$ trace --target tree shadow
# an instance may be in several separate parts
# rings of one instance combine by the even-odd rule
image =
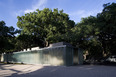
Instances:
[[[78,72],[80,76],[82,73],[83,72],[90,71],[94,69],[90,67],[86,67],[86,68],[82,66],[69,66],[71,67],[63,66],[44,66],[44,67],[35,71],[29,72],[31,71],[26,71],[28,72],[20,74],[21,72],[22,71],[13,70],[15,69],[11,69],[9,70],[17,72],[12,74],[9,76],[5,76],[8,77],[71,77],[74,76],[72,77],[77,76],[77,74]],[[83,70],[84,69],[86,70]]]
[[[13,70],[12,66],[17,66],[15,64],[2,64],[2,63],[0,63],[0,70],[2,70],[3,72],[2,72],[3,74],[0,74],[0,77],[2,76],[2,77],[13,77],[8,75],[10,72],[13,73],[14,75],[18,75],[18,73],[22,73],[22,70],[28,69],[28,68],[31,68],[33,65],[29,66],[28,67],[24,68],[22,70],[18,70],[14,68]],[[6,73],[7,71],[9,71],[9,73]],[[5,73],[4,71],[6,71]],[[6,76],[7,74],[8,76]],[[28,72],[28,71],[27,71]],[[5,75],[5,76],[4,75]]]

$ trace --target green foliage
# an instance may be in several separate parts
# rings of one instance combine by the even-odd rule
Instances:
[[[19,32],[19,30],[15,30],[12,26],[10,27],[5,26],[5,22],[4,21],[0,21],[0,45],[1,43],[0,48],[0,53],[7,52],[13,51],[11,50],[14,49],[14,38],[15,40],[14,36],[15,37],[14,35],[18,32]]]
[[[103,47],[105,53],[107,53],[116,54],[116,50],[115,52],[116,49],[113,47],[111,46],[114,45],[115,46],[116,45],[115,41],[116,35],[116,3],[111,3],[113,4],[107,3],[109,4],[104,4],[104,8],[101,14],[100,12],[97,16],[98,22],[99,22],[98,26],[100,31],[99,38],[100,42],[102,43],[102,47]]]
[[[24,34],[33,35],[38,37],[42,39],[40,40],[44,40],[44,42],[47,41],[50,43],[57,42],[62,40],[61,37],[62,39],[61,35],[65,34],[67,32],[73,27],[74,27],[74,23],[75,25],[74,21],[70,20],[69,21],[69,17],[68,14],[64,13],[63,14],[63,10],[58,11],[58,9],[54,9],[53,12],[51,9],[47,8],[46,8],[42,10],[37,9],[37,11],[35,12],[25,14],[25,16],[17,17],[18,19],[17,25],[21,30],[22,28],[22,34]]]
[[[99,57],[101,53],[101,56],[105,54],[116,54],[116,48],[113,46],[116,46],[116,39],[115,41],[116,35],[115,36],[116,32],[116,3],[111,3],[113,4],[107,3],[109,4],[104,4],[104,8],[102,12],[97,14],[97,16],[96,17],[92,16],[90,16],[86,18],[82,18],[81,22],[76,24],[77,25],[73,28],[72,29],[73,33],[72,34],[74,39],[72,39],[74,45],[76,46],[76,45],[88,51],[89,51],[89,55],[92,57],[93,56],[94,58],[99,55]]]

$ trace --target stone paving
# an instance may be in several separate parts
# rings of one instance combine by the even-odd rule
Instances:
[[[84,65],[72,66],[66,67],[68,66],[56,66],[40,65],[20,65],[14,64],[16,65],[12,64],[0,64],[0,77],[116,77],[116,68],[115,66],[111,66],[95,65]]]

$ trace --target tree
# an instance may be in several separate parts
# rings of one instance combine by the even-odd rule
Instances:
[[[0,53],[12,51],[13,48],[14,50],[14,44],[13,40],[14,42],[14,38],[15,36],[14,35],[18,32],[19,32],[16,28],[16,30],[11,26],[12,27],[8,27],[6,26],[4,21],[0,21],[0,45],[1,43],[0,48]]]
[[[101,55],[102,57],[102,49],[101,44],[98,39],[98,35],[100,32],[99,33],[99,28],[97,26],[97,18],[93,16],[90,16],[86,18],[82,18],[81,22],[77,24],[76,25],[72,30],[73,31],[73,35],[72,33],[74,39],[72,39],[74,45],[78,47],[85,49],[84,50],[89,52],[90,58],[98,58],[98,54],[100,56]]]
[[[116,39],[115,41],[116,35],[115,36],[116,32],[116,3],[111,3],[113,4],[108,3],[103,5],[104,7],[103,11],[100,13],[98,13],[96,17],[92,16],[90,16],[86,18],[82,18],[81,22],[76,24],[76,25],[72,30],[74,31],[72,31],[73,33],[72,34],[74,39],[72,40],[74,45],[77,45],[82,48],[90,52],[89,53],[89,54],[94,57],[99,57],[102,52],[104,56],[105,55],[116,54],[116,47],[115,49],[116,43]]]
[[[103,11],[97,15],[98,23],[99,23],[98,26],[100,30],[99,39],[102,44],[103,50],[104,48],[104,53],[109,54],[116,54],[116,48],[113,46],[116,46],[116,39],[115,41],[116,35],[116,3],[108,3],[103,5],[104,7]]]
[[[32,35],[20,34],[22,35],[17,36],[16,38],[16,42],[15,49],[18,51],[29,48],[36,46],[44,47],[42,46],[44,46],[42,40],[39,40],[41,39]]]
[[[32,35],[38,37],[42,40],[47,43],[47,42],[51,43],[56,42],[63,40],[61,36],[62,35],[69,31],[72,27],[74,27],[75,24],[74,21],[70,20],[68,14],[64,13],[63,14],[63,10],[59,11],[57,10],[59,9],[55,9],[52,11],[51,9],[47,8],[46,8],[42,10],[37,9],[36,12],[34,12],[28,13],[23,16],[19,17],[18,15],[17,19],[18,18],[17,26],[21,29],[22,29],[22,34]]]

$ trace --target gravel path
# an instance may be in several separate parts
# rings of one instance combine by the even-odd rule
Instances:
[[[100,65],[102,66],[98,65],[84,65],[72,66],[68,67],[64,66],[54,66],[38,65],[22,65],[6,64],[0,64],[0,77],[116,77],[116,67],[114,66],[104,66]]]

